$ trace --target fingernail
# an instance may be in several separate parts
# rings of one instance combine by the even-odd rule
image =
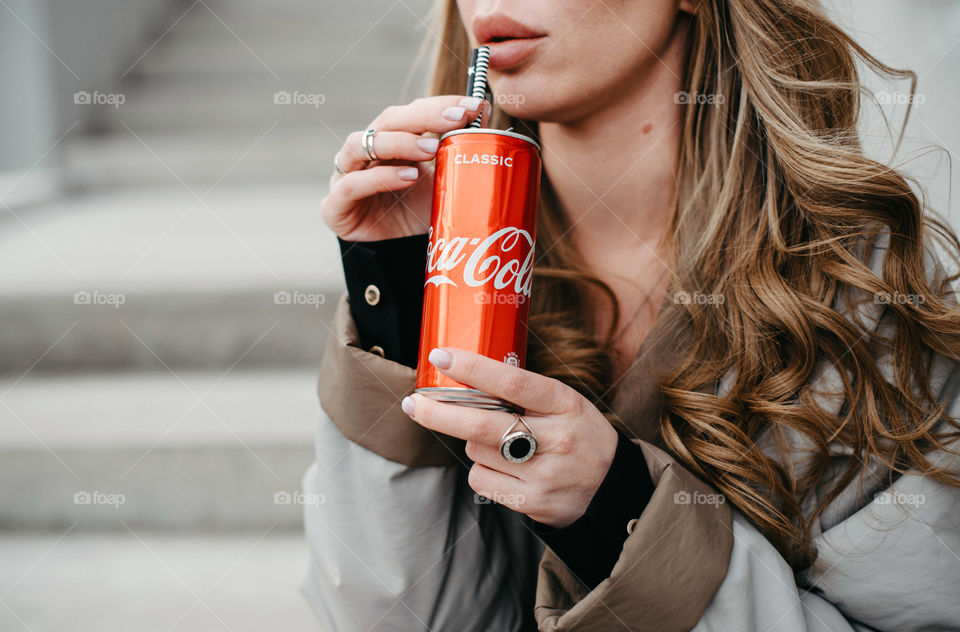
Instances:
[[[417,180],[419,176],[419,170],[415,167],[407,167],[409,168],[404,168],[398,171],[398,175],[401,179],[406,180]]]
[[[439,140],[435,138],[422,138],[415,141],[418,148],[427,153],[435,153],[437,149],[439,144]]]
[[[401,403],[401,407],[404,413],[412,417],[415,413],[415,401],[409,396],[405,396]]]
[[[479,107],[483,100],[477,97],[465,97],[460,100],[458,104],[467,110],[474,111]]]
[[[449,369],[452,364],[453,357],[450,353],[440,348],[435,348],[430,351],[428,358],[433,365],[440,369]]]
[[[444,119],[455,121],[459,121],[463,118],[465,111],[465,107],[449,107],[443,111],[442,115]]]

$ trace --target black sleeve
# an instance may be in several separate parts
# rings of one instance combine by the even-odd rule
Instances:
[[[338,238],[348,293],[351,313],[357,326],[360,341],[364,349],[380,353],[385,357],[415,369],[417,361],[426,259],[427,233],[371,242],[351,242]]]
[[[569,526],[557,529],[532,520],[533,530],[576,576],[591,589],[608,577],[619,557],[628,534],[627,525],[631,520],[640,516],[652,496],[654,488],[641,448],[618,430],[618,444],[612,464],[585,513]]]

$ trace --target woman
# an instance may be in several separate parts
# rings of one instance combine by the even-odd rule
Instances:
[[[386,109],[373,123],[376,161],[364,154],[359,131],[345,140],[321,211],[341,242],[348,289],[338,307],[321,367],[317,462],[305,476],[304,487],[327,501],[305,511],[312,556],[304,591],[325,626],[340,630],[960,630],[960,511],[954,397],[960,387],[960,323],[947,272],[933,253],[936,238],[955,256],[960,246],[950,231],[929,217],[902,175],[863,156],[856,134],[860,90],[855,59],[898,76],[858,47],[807,0],[441,1],[433,96]],[[536,137],[542,145],[543,174],[527,370],[452,348],[431,351],[430,361],[455,379],[523,406],[540,447],[527,463],[508,463],[496,447],[512,415],[439,403],[412,392],[435,137],[478,116]],[[490,80],[495,106],[462,96],[465,58],[479,44],[491,44]]]

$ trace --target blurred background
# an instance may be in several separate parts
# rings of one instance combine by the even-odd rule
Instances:
[[[300,533],[303,502],[299,479],[312,460],[312,426],[316,421],[315,372],[343,281],[335,238],[323,225],[318,212],[335,153],[350,130],[363,128],[385,105],[409,101],[423,91],[425,71],[412,65],[421,41],[429,38],[430,0],[0,0],[0,481],[0,630],[309,630],[317,627],[298,590],[307,552]],[[913,98],[906,83],[871,80],[863,127],[871,154],[901,164],[926,185],[929,203],[957,227],[950,192],[960,180],[949,164],[960,149],[960,126],[955,122],[960,95],[960,3],[950,0],[830,0],[827,7],[858,40],[886,63],[915,69],[921,80]],[[912,100],[908,140],[895,157],[884,120],[898,126]]]

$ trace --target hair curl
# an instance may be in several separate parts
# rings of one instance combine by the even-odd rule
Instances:
[[[948,485],[960,486],[956,473],[927,459],[931,450],[944,450],[960,433],[931,389],[927,372],[932,353],[960,359],[960,314],[948,297],[957,274],[928,279],[924,249],[935,240],[957,261],[960,243],[947,225],[929,214],[903,174],[863,155],[857,131],[862,89],[856,64],[858,59],[877,72],[916,83],[915,74],[882,64],[830,21],[813,0],[702,0],[690,25],[684,88],[689,94],[723,95],[709,103],[686,103],[677,184],[677,205],[669,235],[677,260],[669,292],[694,291],[725,297],[722,303],[682,305],[682,328],[686,331],[677,361],[660,379],[664,404],[659,439],[686,466],[713,485],[765,534],[794,569],[807,568],[816,558],[809,534],[813,522],[862,469],[861,461],[852,458],[839,473],[833,472],[829,443],[848,445],[863,460],[878,459],[896,473],[915,471]],[[529,368],[564,382],[592,399],[614,424],[625,425],[610,409],[619,307],[615,294],[603,280],[589,274],[569,240],[546,173],[542,187],[528,353]],[[433,94],[462,93],[469,46],[455,0],[440,0],[437,21],[440,36],[431,88]],[[819,358],[826,358],[841,378],[844,406],[835,414],[821,406],[811,384]],[[809,445],[802,474],[757,446],[759,434],[772,430],[786,455],[788,435],[800,435]],[[859,318],[857,308],[879,296],[914,296],[921,300],[887,302],[883,311],[893,324],[894,335],[886,337]],[[604,336],[596,334],[587,298],[598,293],[609,300],[614,318]],[[536,135],[536,122],[512,119],[495,107],[493,124]],[[879,239],[889,240],[880,278],[864,262]],[[894,378],[885,380],[878,358],[890,354]],[[720,396],[712,388],[732,371],[731,387]],[[828,493],[814,493],[829,475]],[[851,318],[835,309],[845,305]]]

